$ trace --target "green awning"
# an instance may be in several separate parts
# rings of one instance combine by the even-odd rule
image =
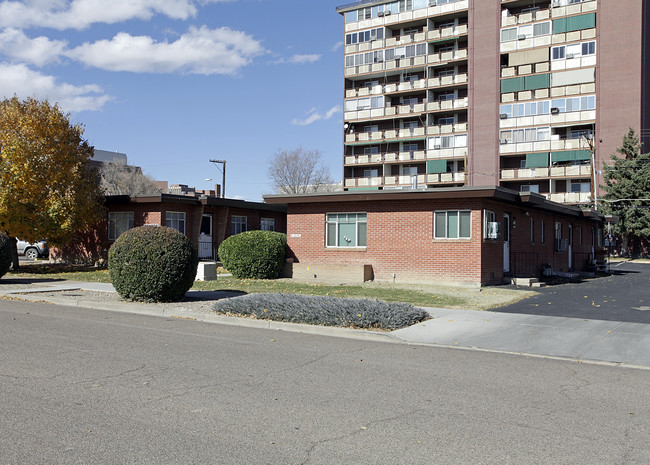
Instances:
[[[537,75],[525,76],[524,81],[524,86],[525,90],[533,90],[550,87],[550,74],[549,73],[545,74],[541,74]]]
[[[555,152],[551,153],[551,161],[555,163],[558,162],[577,161],[590,160],[591,156],[589,150],[575,150],[571,151]]]
[[[427,163],[427,174],[443,173],[447,173],[447,160],[428,160]]]
[[[532,153],[526,154],[526,159],[525,168],[549,167],[549,152],[543,153]]]
[[[514,77],[516,78],[502,79],[500,82],[500,89],[501,93],[507,93],[516,92],[524,90],[524,77]]]

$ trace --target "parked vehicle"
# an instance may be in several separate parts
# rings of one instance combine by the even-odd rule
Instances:
[[[40,257],[46,257],[50,254],[45,240],[42,240],[36,243],[30,243],[17,239],[17,252],[19,256],[23,255],[27,258],[32,260],[36,259]]]

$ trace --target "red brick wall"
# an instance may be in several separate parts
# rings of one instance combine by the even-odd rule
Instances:
[[[350,202],[340,203],[292,204],[288,206],[287,228],[289,252],[297,263],[339,265],[347,264],[372,265],[375,280],[392,280],[394,272],[396,281],[447,281],[480,284],[500,282],[504,276],[503,240],[483,239],[483,209],[495,211],[497,220],[502,223],[504,212],[511,215],[511,272],[517,264],[520,272],[524,267],[522,260],[531,261],[536,275],[544,262],[550,263],[556,271],[568,271],[568,252],[554,252],[554,222],[561,221],[563,225],[563,237],[568,237],[568,224],[574,224],[574,268],[580,268],[591,249],[591,229],[593,223],[585,219],[527,209],[501,202],[478,199],[447,199],[449,200]],[[325,248],[325,213],[340,213],[344,212],[367,212],[367,246],[361,249]],[[471,239],[456,239],[442,240],[433,238],[433,218],[435,210],[471,210]],[[546,223],[545,244],[541,243],[541,221]],[[530,218],[534,220],[534,242],[530,242]],[[579,245],[578,226],[583,227],[583,244]]]

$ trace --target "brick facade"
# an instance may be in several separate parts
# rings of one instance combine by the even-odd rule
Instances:
[[[273,206],[260,203],[212,197],[203,198],[181,195],[161,194],[154,196],[131,197],[127,196],[108,196],[104,205],[104,218],[91,230],[78,234],[71,244],[62,249],[51,249],[50,256],[53,260],[82,263],[102,263],[107,259],[108,251],[113,242],[108,236],[108,219],[110,213],[121,212],[133,212],[134,227],[146,225],[165,225],[167,212],[185,213],[185,234],[198,249],[201,238],[200,232],[203,213],[212,215],[212,244],[207,246],[206,250],[214,255],[214,251],[223,240],[232,234],[232,216],[247,216],[247,230],[255,230],[260,228],[262,218],[273,218],[275,222],[275,231],[286,233],[286,209],[282,206]]]
[[[543,263],[547,263],[556,271],[580,270],[585,268],[588,259],[599,247],[592,243],[592,232],[603,227],[598,219],[573,208],[562,207],[533,195],[534,202],[525,202],[517,193],[498,188],[485,190],[483,196],[476,196],[477,190],[466,190],[472,196],[463,197],[456,194],[449,196],[424,192],[407,194],[391,193],[388,198],[380,193],[357,195],[342,194],[316,197],[266,197],[267,202],[288,202],[287,219],[288,246],[296,270],[314,270],[309,276],[324,274],[323,269],[338,270],[342,274],[351,267],[361,273],[363,265],[371,265],[373,278],[380,281],[413,282],[446,282],[476,285],[501,282],[504,276],[504,239],[503,220],[506,213],[510,218],[510,274],[538,276]],[[367,213],[366,247],[326,247],[326,217],[327,213]],[[434,211],[471,211],[471,237],[467,239],[434,239]],[[499,239],[484,239],[484,210],[493,212],[502,229]],[[562,238],[568,239],[570,226],[574,232],[571,247],[572,264],[569,263],[569,251],[556,251],[555,222],[561,223]],[[490,192],[497,192],[504,200],[498,199]],[[578,236],[578,231],[582,231],[582,241]],[[542,243],[542,226],[545,230]]]

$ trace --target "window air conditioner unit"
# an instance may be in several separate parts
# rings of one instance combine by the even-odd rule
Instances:
[[[502,145],[507,144],[509,143],[508,139],[501,139],[500,142]]]
[[[500,115],[500,119],[502,119],[503,120],[508,118],[508,115],[504,113],[501,113]]]
[[[501,226],[499,222],[488,222],[487,224],[487,228],[486,235],[488,239],[499,239],[500,235],[500,226]]]
[[[555,7],[559,7],[561,4],[560,0],[553,0],[553,6]]]
[[[519,39],[517,40],[524,40],[528,37],[527,36],[526,34],[519,34],[517,38]]]
[[[384,16],[384,12],[383,11],[379,11],[377,14],[378,17],[382,17]]]
[[[429,2],[429,6],[437,6],[437,0],[430,0]]]
[[[566,59],[570,59],[574,58],[575,55],[571,53],[567,53],[566,55]]]
[[[436,150],[440,150],[441,149],[441,145],[434,145],[434,149]]]
[[[568,249],[568,239],[555,239],[555,251],[558,252],[566,252]]]
[[[557,107],[552,107],[551,110],[551,114],[556,115],[560,113],[559,108]]]
[[[389,16],[391,14],[391,10],[386,10],[388,11],[384,11],[384,16]]]

